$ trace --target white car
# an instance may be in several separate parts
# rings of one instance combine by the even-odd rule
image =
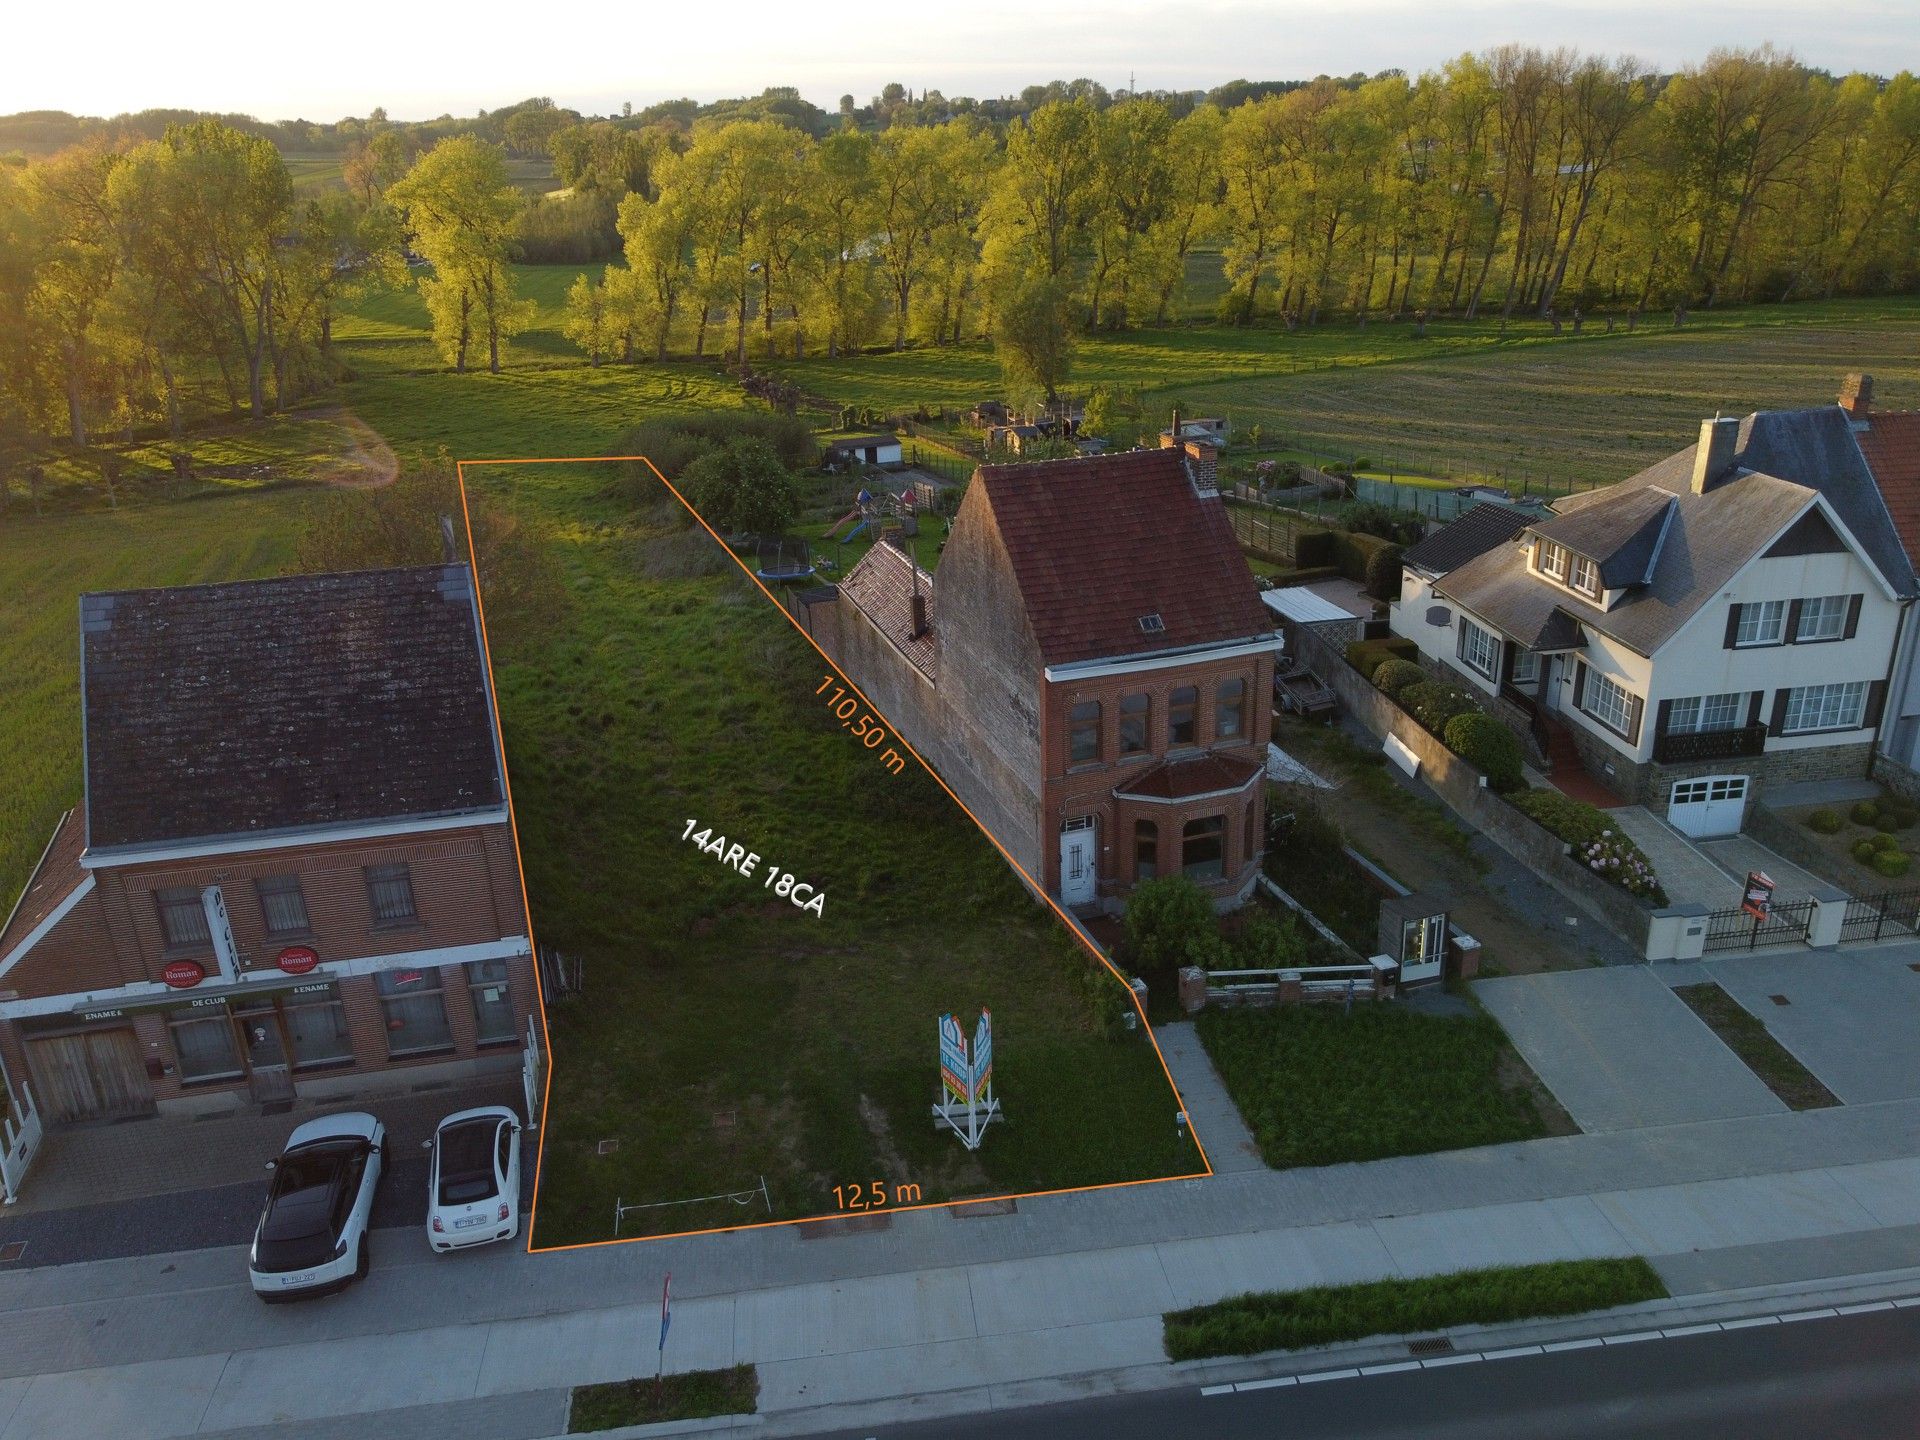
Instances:
[[[253,1290],[267,1303],[333,1291],[367,1275],[370,1259],[368,1233],[373,1202],[383,1167],[384,1127],[373,1114],[347,1111],[306,1122],[291,1132],[281,1157],[267,1164],[273,1175],[269,1195],[250,1250],[249,1277]]]
[[[440,1253],[512,1238],[517,1234],[519,1219],[521,1125],[513,1110],[499,1105],[462,1111],[444,1118],[424,1147],[431,1152],[427,1229],[431,1249]]]

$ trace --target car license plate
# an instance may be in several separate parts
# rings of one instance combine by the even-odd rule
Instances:
[[[283,1288],[292,1288],[307,1285],[313,1283],[316,1277],[316,1272],[306,1272],[300,1274],[281,1276],[280,1281]]]
[[[487,1219],[486,1215],[478,1215],[457,1220],[453,1223],[455,1229],[466,1229],[485,1224]]]

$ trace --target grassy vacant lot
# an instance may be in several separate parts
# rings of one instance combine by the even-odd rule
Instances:
[[[1246,1295],[1164,1316],[1166,1353],[1177,1361],[1311,1347],[1381,1335],[1413,1334],[1461,1325],[1489,1325],[1521,1319],[1562,1316],[1665,1298],[1668,1291],[1647,1261],[1636,1257],[1487,1268],[1426,1277]]]
[[[1271,1009],[1208,1009],[1198,1017],[1197,1031],[1269,1166],[1281,1168],[1361,1161],[1536,1138],[1549,1132],[1502,1030],[1489,1016],[1431,1016],[1393,1005],[1357,1004],[1349,1014],[1334,1004]]]
[[[501,702],[536,937],[585,963],[585,995],[552,1008],[554,1067],[534,1237],[539,1246],[612,1238],[614,1202],[659,1202],[770,1186],[773,1211],[718,1202],[629,1215],[622,1236],[836,1213],[835,1186],[874,1181],[917,1186],[924,1201],[1193,1173],[1199,1155],[1174,1127],[1175,1098],[1145,1037],[1107,1038],[1097,1013],[1121,985],[1027,897],[982,834],[915,763],[897,776],[848,736],[815,695],[828,665],[652,479],[617,478],[610,467],[507,466],[477,479],[563,525],[575,607],[565,635],[499,667]],[[938,1013],[995,1012],[997,1088],[1011,1119],[972,1157],[932,1127]],[[761,872],[746,880],[681,839],[690,817],[763,855]],[[767,864],[795,872],[828,895],[824,917],[802,913],[762,888]]]
[[[759,1381],[754,1365],[742,1365],[723,1370],[700,1371],[664,1376],[658,1383],[651,1378],[574,1387],[569,1413],[569,1433],[589,1433],[668,1421],[756,1413]]]
[[[1763,1023],[1744,1008],[1718,984],[1710,981],[1675,988],[1675,992],[1782,1101],[1795,1111],[1831,1107],[1842,1102],[1768,1031]]]

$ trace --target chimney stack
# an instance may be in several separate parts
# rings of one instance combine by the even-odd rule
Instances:
[[[1182,440],[1180,412],[1177,405],[1173,409],[1168,437],[1163,438],[1162,448],[1180,448]]]
[[[1870,412],[1873,393],[1873,379],[1871,375],[1860,373],[1850,373],[1845,377],[1838,399],[1839,406],[1850,415],[1857,424],[1866,424]]]
[[[1704,494],[1731,467],[1738,438],[1740,421],[1737,417],[1717,417],[1702,422],[1694,463],[1690,488],[1694,494]]]
[[[910,603],[911,625],[911,638],[917,640],[924,637],[929,631],[926,596],[916,590],[911,597]]]

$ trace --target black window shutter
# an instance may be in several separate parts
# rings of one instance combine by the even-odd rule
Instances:
[[[1588,667],[1584,661],[1577,661],[1573,697],[1573,704],[1576,709],[1580,708],[1582,704]]]
[[[1669,729],[1671,711],[1674,703],[1672,699],[1666,699],[1659,703],[1656,714],[1655,738],[1666,736]]]
[[[1775,691],[1772,711],[1768,726],[1768,735],[1777,736],[1783,735],[1789,692],[1785,687]]]
[[[1626,738],[1629,744],[1637,745],[1640,739],[1644,707],[1644,698],[1637,696],[1629,696],[1629,702],[1627,731]]]
[[[1509,640],[1502,643],[1499,674],[1494,678],[1502,685],[1510,684],[1513,672],[1517,647],[1515,642]]]
[[[1467,636],[1467,620],[1462,616],[1456,639],[1456,657],[1464,661]]]
[[[1728,618],[1723,647],[1729,649],[1735,648],[1739,629],[1742,607],[1738,602],[1729,606]]]
[[[1801,599],[1793,599],[1788,605],[1782,637],[1782,643],[1792,644],[1797,642],[1799,624],[1804,602]]]
[[[1871,683],[1868,690],[1864,715],[1861,723],[1864,728],[1878,728],[1882,717],[1887,689],[1887,681],[1878,680]],[[1855,597],[1856,606],[1860,597]]]
[[[1856,637],[1863,600],[1863,595],[1857,593],[1850,596],[1844,630],[1844,638],[1849,639]]]
[[[1747,725],[1752,726],[1759,724],[1765,692],[1761,691],[1750,692]]]

